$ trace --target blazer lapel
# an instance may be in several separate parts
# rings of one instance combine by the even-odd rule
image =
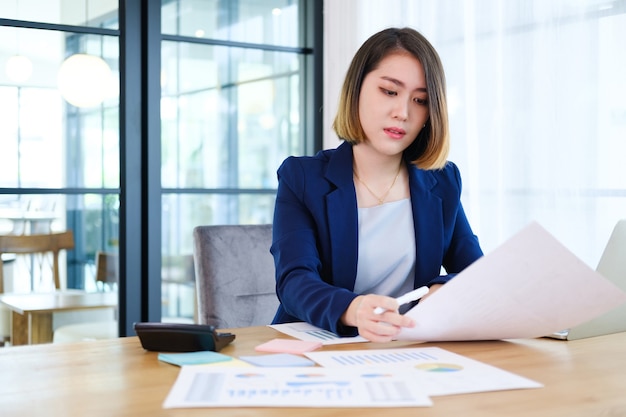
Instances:
[[[328,165],[326,175],[327,180],[336,186],[335,190],[327,194],[326,199],[327,216],[328,220],[332,259],[332,275],[335,280],[334,285],[353,290],[356,277],[358,249],[358,220],[357,205],[352,173],[353,161],[352,146],[344,141],[330,159]]]
[[[431,274],[439,272],[429,270],[427,265],[434,265],[433,260],[441,258],[443,251],[443,236],[441,228],[443,221],[442,199],[432,191],[437,182],[433,175],[427,171],[421,170],[409,164],[409,182],[415,232],[416,252],[415,285],[423,285],[424,281],[434,278]]]

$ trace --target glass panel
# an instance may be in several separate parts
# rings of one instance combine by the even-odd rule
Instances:
[[[177,255],[163,255],[162,260],[162,297],[163,301],[162,310],[162,321],[165,322],[195,322],[195,306],[196,300],[194,266],[192,253]]]
[[[162,182],[164,187],[193,188],[276,188],[276,169],[286,156],[303,152],[303,142],[300,138],[300,78],[301,58],[298,54],[257,50],[164,42],[162,56],[163,70],[162,127]]]
[[[103,27],[114,29],[118,29],[118,0],[12,0],[3,0],[0,4],[0,14],[3,18],[36,22],[82,26]]]
[[[195,278],[193,266],[193,228],[198,225],[217,224],[258,224],[271,223],[272,219],[275,196],[262,194],[245,194],[229,195],[207,194],[168,194],[163,196],[162,239],[162,295],[164,301],[162,315],[164,321],[193,321],[195,316]]]
[[[2,26],[0,30],[0,137],[3,141],[0,156],[0,187],[13,194],[0,194],[0,234],[23,234],[44,233],[72,230],[74,237],[74,249],[61,253],[62,288],[96,291],[103,288],[96,284],[96,252],[118,253],[119,232],[119,77],[119,41],[117,36],[105,36],[49,30]],[[96,1],[92,0],[66,1],[17,0],[1,2],[0,9],[1,18],[44,23],[117,28],[117,0]],[[52,283],[42,272],[31,281],[19,279],[22,273],[35,274],[44,261],[34,262],[30,257],[23,263],[18,255],[11,264],[13,290],[50,290]],[[37,193],[39,188],[85,188],[82,194],[59,194]]]
[[[2,152],[0,152],[0,187],[15,187],[18,183],[18,142],[17,138],[19,135],[18,131],[19,107],[18,105],[19,89],[12,87],[0,87],[0,135],[2,138]]]
[[[79,163],[71,170],[67,170],[70,174],[67,179],[67,186],[73,187],[110,188],[117,188],[119,184],[120,163],[119,148],[119,122],[118,106],[91,111],[85,111],[79,116],[80,126],[84,139],[77,138],[75,150],[68,152],[68,156],[76,158]]]
[[[273,0],[261,2],[250,0],[162,0],[162,33],[169,35],[202,38],[221,41],[221,45],[214,45],[168,40],[162,42],[162,66],[161,70],[162,186],[167,190],[163,197],[162,236],[163,320],[168,321],[175,317],[189,320],[194,318],[195,290],[193,269],[189,270],[187,260],[192,259],[193,229],[196,225],[218,224],[256,224],[272,222],[278,166],[288,155],[305,153],[302,124],[305,110],[303,92],[304,55],[299,53],[229,46],[222,43],[235,42],[292,47],[302,46],[299,22],[299,2],[292,0]],[[185,189],[195,189],[194,194],[185,193]],[[197,189],[207,189],[206,193],[197,194]],[[249,193],[254,188],[260,193]]]
[[[257,0],[162,0],[162,32],[166,34],[232,41],[295,47],[301,46],[299,32],[299,0],[267,0],[261,2]]]
[[[94,291],[98,290],[95,280],[95,258],[98,251],[117,254],[119,238],[119,194],[95,195],[97,194],[71,195],[48,194],[42,195],[27,195],[9,194],[0,196],[0,234],[25,234],[59,232],[69,230],[73,232],[75,244],[74,250],[64,252],[60,264],[62,279],[67,288]],[[51,281],[44,276],[35,275],[33,282],[37,290],[50,290]],[[28,280],[15,280],[9,284],[14,291],[29,291],[31,286]],[[30,274],[29,270],[22,270],[26,266],[31,266],[29,262],[16,262],[13,266],[12,276],[18,278],[23,273]]]
[[[267,224],[272,223],[275,195],[271,194],[249,193],[242,193],[233,195],[223,194],[164,194],[162,201],[163,206],[162,229],[162,240],[163,252],[172,255],[192,254],[193,243],[191,237],[195,226],[199,225],[222,224]]]
[[[58,92],[53,89],[29,88],[20,88],[19,93],[18,110],[20,114],[19,121],[19,135],[17,139],[19,151],[15,156],[19,165],[19,183],[20,187],[57,188],[63,186],[64,170],[63,123],[63,106]],[[42,175],[42,170],[45,166],[46,175]]]
[[[0,73],[0,136],[3,142],[3,151],[0,157],[0,186],[34,188],[89,187],[119,187],[118,54],[118,39],[110,36],[89,35],[20,28],[0,27],[0,62],[5,62],[5,70]],[[28,39],[28,46],[22,43],[16,45],[16,38]],[[73,61],[75,57],[86,58],[82,61]]]

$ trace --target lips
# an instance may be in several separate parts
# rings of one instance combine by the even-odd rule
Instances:
[[[389,128],[385,128],[384,130],[387,135],[392,138],[396,139],[400,139],[405,136],[406,132],[405,130],[397,127],[391,127]]]

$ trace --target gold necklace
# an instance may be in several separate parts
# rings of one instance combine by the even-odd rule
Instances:
[[[365,187],[378,202],[379,205],[382,205],[396,182],[399,176],[402,167],[402,163],[399,164],[398,170],[391,184],[382,197],[380,197],[375,193],[372,190],[358,175],[354,169],[353,170],[354,175],[359,182],[365,186]]]

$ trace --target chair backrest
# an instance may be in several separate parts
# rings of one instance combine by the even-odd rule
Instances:
[[[72,231],[70,230],[65,232],[44,234],[20,235],[0,235],[0,293],[4,293],[3,278],[3,271],[2,254],[43,254],[50,253],[52,256],[52,272],[55,288],[60,290],[59,254],[61,250],[69,250],[74,248],[74,239]]]
[[[279,305],[275,290],[275,269],[272,255],[269,251],[272,239],[272,225],[219,225],[217,226],[198,226],[193,230],[194,250],[194,258],[198,307],[198,321],[202,324],[210,324],[220,328],[231,328],[270,324]]]
[[[113,253],[99,251],[96,253],[95,262],[96,272],[95,277],[96,283],[100,289],[104,290],[113,289],[117,286],[119,277],[119,264],[118,255]]]

